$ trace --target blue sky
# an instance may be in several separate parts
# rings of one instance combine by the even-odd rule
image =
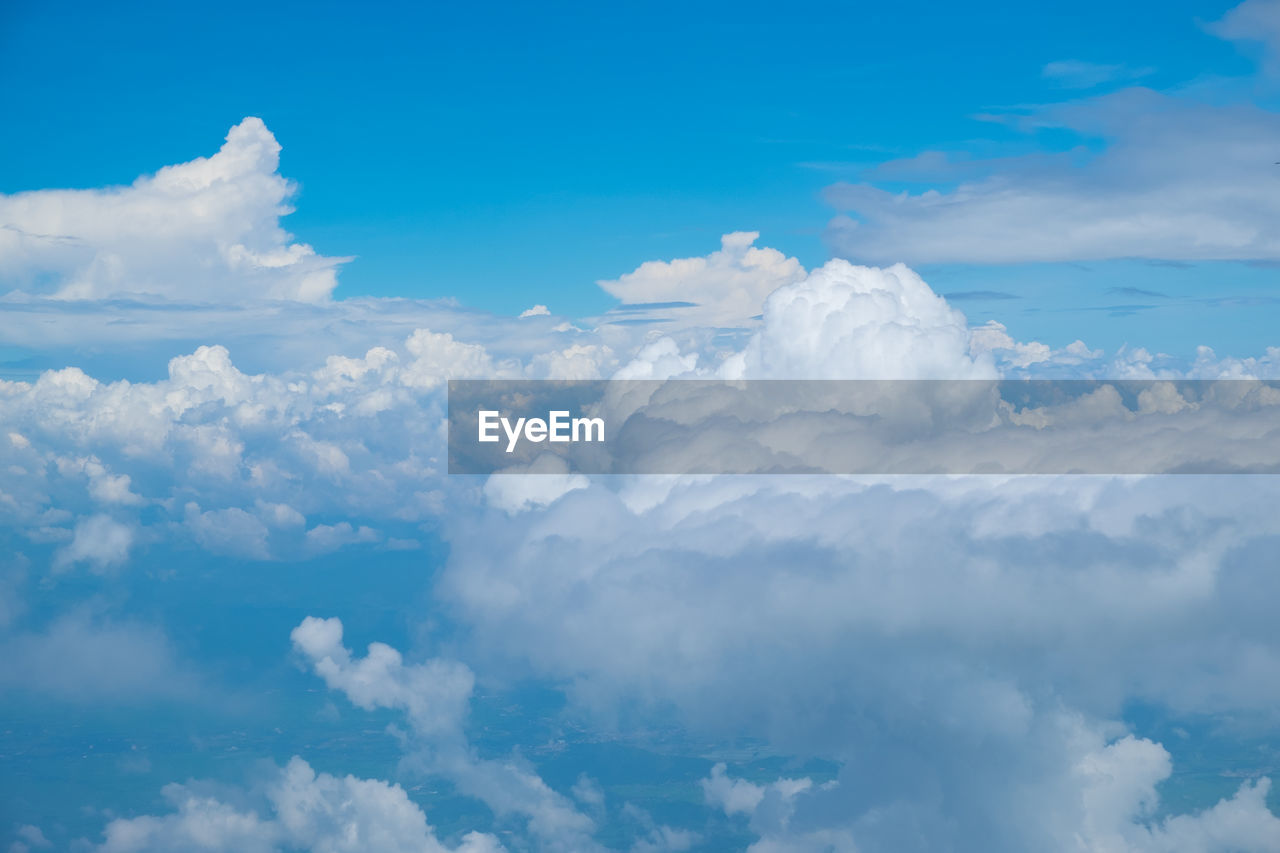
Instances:
[[[390,4],[359,15],[343,4],[229,4],[214,13],[196,6],[45,4],[6,4],[0,106],[12,131],[0,139],[0,190],[104,186],[208,152],[209,141],[245,115],[262,116],[284,147],[282,172],[302,187],[287,228],[331,255],[355,255],[337,293],[459,298],[469,305],[510,314],[524,309],[535,290],[564,315],[595,314],[612,304],[594,285],[651,258],[704,255],[722,232],[749,230],[811,267],[840,252],[823,233],[835,212],[823,199],[823,188],[885,162],[935,150],[981,158],[1069,148],[1078,135],[1049,129],[1030,134],[975,117],[995,111],[1075,100],[1136,83],[1159,90],[1182,90],[1214,79],[1246,80],[1256,67],[1247,47],[1205,33],[1231,3],[994,3],[975,8],[932,4],[795,4],[785,9],[739,4],[488,6]],[[1096,262],[1065,268],[929,265],[925,271],[939,292],[1002,291],[1024,297],[1016,303],[966,302],[964,310],[1061,346],[1071,339],[1058,310],[1097,312],[1095,343],[1185,350],[1192,343],[1180,310],[1124,313],[1121,323],[1101,308],[1132,303],[1111,292],[1115,287],[1251,294],[1269,290],[1274,275],[1247,266],[1211,264],[1175,273]],[[1259,344],[1257,311],[1228,318],[1237,335],[1208,330],[1212,345]],[[1103,69],[1057,77],[1044,72],[1053,63],[1088,63]]]
[[[0,851],[285,853],[709,851],[1275,853],[1280,831],[1280,629],[1274,614],[1277,486],[1272,477],[581,477],[550,456],[503,476],[447,474],[447,379],[1280,378],[1280,1],[1227,3],[486,5],[446,4],[65,4],[12,1],[0,9],[0,741]],[[1162,384],[1140,403],[1144,426],[1196,406]],[[1268,396],[1244,397],[1264,431],[1241,446],[1268,448]],[[1075,425],[1071,400],[1036,416]]]

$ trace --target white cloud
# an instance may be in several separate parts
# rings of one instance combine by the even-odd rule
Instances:
[[[747,849],[753,853],[771,853],[775,851],[829,851],[833,853],[858,853],[859,848],[849,830],[844,828],[826,828],[797,832],[791,831],[790,823],[795,811],[797,798],[815,787],[810,779],[779,779],[764,786],[729,777],[724,763],[713,766],[710,776],[701,781],[704,797],[709,805],[720,808],[728,816],[743,815],[748,816],[750,827],[760,838]]]
[[[1247,0],[1232,9],[1219,21],[1209,25],[1209,31],[1222,38],[1249,43],[1260,44],[1264,50],[1265,68],[1272,76],[1280,71],[1280,3],[1275,0]]]
[[[84,518],[76,524],[72,541],[60,550],[55,559],[55,567],[62,568],[81,562],[89,563],[94,570],[99,571],[123,564],[127,560],[134,538],[133,529],[102,513]]]
[[[51,848],[52,844],[46,837],[39,827],[32,825],[23,825],[18,828],[17,835],[19,840],[15,841],[9,848],[10,853],[27,853],[32,850]]]
[[[155,627],[129,622],[96,618],[83,611],[73,611],[60,616],[39,631],[16,632],[0,639],[0,684],[7,688],[32,691],[71,701],[101,704],[136,705],[159,699],[189,699],[201,693],[197,678],[182,666],[164,633]]]
[[[124,564],[136,544],[180,530],[208,551],[258,558],[415,538],[405,526],[482,499],[512,512],[557,500],[582,481],[545,478],[491,482],[482,493],[445,475],[444,382],[450,377],[686,378],[691,377],[911,377],[1025,375],[1062,370],[1085,376],[1276,375],[1277,358],[1221,359],[1206,349],[1181,370],[1137,347],[1110,359],[1078,342],[1061,350],[1013,339],[998,322],[974,328],[908,267],[870,268],[834,261],[772,292],[761,307],[762,318],[748,337],[722,339],[695,329],[659,334],[603,326],[595,332],[519,332],[497,317],[491,329],[474,317],[465,321],[473,340],[424,327],[369,347],[359,355],[320,355],[284,371],[252,373],[240,368],[223,345],[204,346],[169,360],[167,378],[151,382],[99,381],[76,367],[47,371],[31,382],[0,382],[0,415],[20,439],[1,443],[0,513],[35,543],[59,542],[57,568],[85,565],[98,571]],[[298,519],[323,519],[308,533]],[[766,267],[760,281],[773,283],[773,272]]]
[[[517,465],[504,469],[503,473],[491,476],[486,481],[484,488],[485,499],[491,505],[512,514],[532,508],[545,506],[576,490],[589,487],[588,478],[580,474],[569,474],[567,463],[560,457],[544,453],[527,465]]]
[[[383,643],[371,643],[364,658],[355,658],[344,645],[341,620],[308,617],[292,631],[293,644],[330,688],[343,691],[354,704],[364,709],[389,708],[404,711],[412,730],[415,750],[405,760],[423,773],[446,776],[462,793],[481,799],[499,816],[517,815],[526,819],[528,832],[543,850],[582,851],[601,849],[591,838],[595,822],[577,810],[570,800],[550,788],[534,771],[517,759],[486,759],[478,756],[468,742],[463,729],[475,679],[466,665],[438,658],[415,664],[405,664],[399,652]]]
[[[1027,344],[1018,342],[1009,335],[1005,326],[997,321],[992,320],[982,326],[973,328],[970,333],[969,352],[973,354],[1004,352],[1008,353],[1007,359],[1012,367],[1023,368],[1050,360],[1052,353],[1048,346],[1038,342],[1034,342]],[[1078,348],[1072,352],[1080,352]],[[1076,342],[1082,346],[1083,342]]]
[[[333,525],[319,525],[305,532],[305,540],[310,550],[319,554],[335,550],[346,545],[377,542],[381,538],[375,529],[365,526],[353,527],[349,522],[343,521]]]
[[[277,172],[280,146],[260,119],[247,118],[231,129],[222,148],[213,156],[165,168],[128,186],[103,190],[43,190],[0,196],[0,276],[29,292],[53,291],[58,297],[74,299],[138,296],[205,302],[269,299],[316,301],[327,299],[336,284],[336,268],[343,259],[321,257],[308,245],[294,242],[278,223],[295,188]]]
[[[1136,69],[1120,64],[1103,64],[1077,60],[1058,60],[1046,64],[1042,70],[1042,76],[1058,85],[1067,88],[1092,88],[1108,82],[1128,81],[1149,75],[1153,70],[1148,68]]]
[[[682,325],[722,326],[741,326],[749,324],[770,292],[803,276],[804,270],[797,260],[773,249],[754,247],[759,232],[735,232],[721,237],[721,249],[705,257],[649,262],[615,280],[598,282],[605,291],[639,310],[618,312],[617,317],[631,320],[658,319]]]
[[[483,346],[456,341],[450,333],[437,333],[422,329],[414,332],[406,342],[406,348],[415,358],[403,373],[403,382],[411,387],[430,388],[444,381],[454,378],[496,378],[504,374],[509,375],[512,367],[508,365],[506,371],[495,365]]]
[[[980,354],[975,360],[969,353],[970,334],[964,316],[935,294],[917,274],[901,264],[885,269],[857,266],[835,259],[804,278],[775,290],[765,302],[762,328],[751,339],[744,350],[726,360],[720,372],[727,378],[902,378],[974,378],[995,376],[995,366]]]
[[[523,319],[524,318],[543,316],[550,316],[550,311],[546,305],[538,304],[521,312],[518,316]]]
[[[887,164],[878,170],[887,178],[909,169],[911,180],[946,187],[915,192],[883,190],[872,182],[838,184],[828,189],[827,200],[842,213],[829,223],[828,238],[837,253],[861,262],[964,263],[1045,262],[1129,258],[1184,260],[1275,260],[1280,257],[1280,202],[1271,190],[1275,167],[1274,139],[1280,131],[1280,115],[1250,105],[1204,101],[1133,88],[1084,100],[1034,108],[1025,114],[1005,117],[1008,124],[1029,131],[1052,127],[1073,134],[1079,141],[1076,148],[1062,153],[975,160],[960,155]]]
[[[1259,853],[1280,850],[1280,820],[1264,805],[1269,781],[1243,783],[1234,796],[1200,812],[1157,820],[1153,818],[1159,798],[1156,787],[1170,775],[1169,754],[1158,744],[1128,736],[1100,745],[1094,737],[1083,735],[1090,748],[1079,759],[1075,770],[1083,784],[1079,795],[1082,805],[1080,826],[1035,849],[1108,853],[1227,853],[1232,850]],[[869,815],[837,826],[794,828],[790,824],[797,809],[816,793],[834,793],[838,785],[826,785],[816,791],[808,779],[781,779],[764,786],[728,776],[722,763],[701,783],[708,803],[723,809],[727,815],[746,815],[758,840],[748,848],[753,853],[776,851],[865,851],[858,839],[873,835],[888,814]]]
[[[434,660],[421,664],[405,665],[398,651],[382,643],[371,643],[366,657],[355,659],[343,644],[343,628],[340,620],[308,617],[290,634],[295,647],[311,664],[329,688],[343,691],[354,704],[367,710],[379,707],[396,708],[405,711],[415,729],[425,734],[454,736],[459,731],[466,714],[474,682],[471,672],[464,666],[451,661]]]
[[[1269,714],[1279,696],[1280,637],[1261,607],[1240,610],[1266,568],[1265,547],[1247,560],[1237,548],[1271,535],[1271,484],[1218,481],[907,480],[877,484],[834,478],[715,478],[675,481],[662,497],[629,503],[631,491],[649,488],[640,478],[615,484],[601,482],[522,515],[467,524],[450,540],[451,561],[438,589],[472,631],[474,658],[569,685],[575,707],[602,720],[674,707],[694,735],[718,739],[761,738],[782,754],[817,754],[842,764],[837,786],[790,794],[786,829],[760,830],[763,850],[840,839],[862,851],[929,849],[1074,850],[1076,838],[1094,839],[1082,849],[1105,849],[1107,838],[1140,839],[1170,762],[1163,749],[1108,722],[1134,699],[1191,714]],[[1229,804],[1159,824],[1171,850],[1214,820],[1234,820],[1228,839],[1276,819],[1264,809],[1237,810]],[[707,795],[740,815],[764,798],[763,786],[711,776]]]
[[[1163,749],[1110,723],[1133,697],[1188,713],[1267,714],[1280,700],[1280,643],[1269,608],[1270,561],[1241,552],[1272,534],[1274,496],[1268,483],[1020,480],[867,482],[781,478],[595,482],[550,479],[548,487],[462,486],[443,476],[443,381],[464,376],[976,376],[1068,365],[1092,372],[1154,373],[1160,361],[1135,347],[1109,363],[1082,344],[1055,352],[992,324],[975,329],[907,267],[863,268],[837,260],[813,272],[738,233],[707,257],[653,263],[603,286],[626,302],[693,302],[697,306],[615,311],[594,331],[417,302],[366,299],[316,306],[193,309],[13,298],[0,313],[0,334],[19,346],[114,345],[142,328],[151,341],[235,339],[273,369],[245,367],[226,346],[189,347],[157,382],[100,381],[75,368],[47,372],[31,383],[0,383],[0,415],[15,438],[0,446],[4,519],[40,543],[58,542],[61,564],[120,565],[148,537],[188,536],[202,547],[261,557],[374,541],[445,513],[451,556],[434,593],[472,640],[468,654],[567,687],[576,710],[608,719],[660,709],[712,739],[758,738],[780,753],[819,756],[840,765],[838,784],[752,783],[712,770],[707,798],[758,829],[758,849],[894,850],[976,846],[988,851],[1262,847],[1274,826],[1259,782],[1209,810],[1150,824],[1152,802],[1170,763]],[[184,211],[210,193],[211,229],[161,235],[165,250],[96,222],[67,244],[8,233],[0,256],[16,276],[52,269],[65,296],[149,292],[177,298],[320,297],[332,286],[332,263],[290,248],[277,223],[284,194],[268,138],[247,125],[221,154],[116,192],[64,196],[72,214],[105,218],[169,192]],[[443,777],[503,818],[520,818],[538,848],[589,851],[596,823],[517,756],[483,757],[464,734],[475,677],[470,667],[441,657],[414,664],[383,643],[353,655],[336,620],[307,619],[292,632],[296,650],[325,682],[361,708],[393,708],[407,717],[405,771]],[[1240,237],[1242,170],[1208,156],[1225,139],[1236,164],[1270,146],[1271,118],[1246,109],[1176,105],[1148,127],[1125,114],[1155,95],[1133,91],[1048,117],[1089,132],[1115,127],[1120,144],[1080,167],[1119,219],[1162,206],[1175,219],[1201,198],[1183,225],[1204,238],[1194,252],[1239,245],[1270,252],[1260,183],[1250,179],[1247,199],[1265,223]],[[354,836],[370,849],[435,849],[424,817],[396,785],[316,774],[297,760],[253,808],[174,787],[171,813],[112,822],[106,849],[271,849],[288,846],[337,851]],[[872,198],[882,212],[874,252],[1045,252],[1162,251],[1191,231],[1109,221],[1049,244],[1023,239],[1104,215],[1063,188],[1075,167],[1054,161],[1016,186],[980,176],[948,197]],[[4,682],[65,695],[126,695],[177,679],[162,635],[82,620],[6,638]],[[1227,360],[1202,352],[1196,372],[1274,371],[1277,358]],[[613,320],[672,319],[656,337]],[[644,843],[676,849],[690,838],[653,829]],[[727,340],[695,324],[750,326],[751,333]],[[218,218],[251,207],[243,235]],[[196,258],[212,273],[168,277]],[[590,808],[599,797],[580,784],[576,796]],[[39,210],[50,198],[6,197]],[[1194,159],[1204,174],[1181,175]]]
[[[670,337],[660,336],[640,349],[630,361],[616,371],[611,378],[618,380],[663,380],[689,374],[695,370],[698,360],[697,352],[681,353],[678,343]]]
[[[263,805],[260,810],[227,803],[186,785],[171,784],[163,792],[172,809],[168,814],[115,819],[106,826],[104,841],[93,849],[106,853],[164,853],[175,850],[199,850],[211,853],[245,853],[302,850],[323,853],[496,853],[504,848],[492,835],[468,832],[456,847],[445,846],[436,836],[423,813],[400,786],[377,780],[317,773],[307,762],[295,755],[257,794]]]
[[[269,556],[267,527],[259,518],[238,507],[233,507],[202,512],[198,504],[189,501],[184,508],[185,524],[195,541],[211,553],[225,554],[263,560]]]

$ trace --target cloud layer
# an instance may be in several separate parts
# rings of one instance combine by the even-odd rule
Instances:
[[[451,305],[373,300],[325,303],[336,267],[279,231],[289,186],[276,172],[277,145],[261,123],[246,119],[216,156],[163,170],[128,189],[6,196],[0,271],[24,291],[0,325],[9,345],[58,347],[82,334],[111,353],[125,336],[102,316],[135,321],[149,372],[130,381],[68,366],[0,386],[0,516],[11,557],[0,580],[20,597],[28,571],[46,585],[143,583],[151,547],[197,549],[233,561],[305,560],[348,548],[365,564],[434,536],[449,545],[442,565],[423,568],[435,617],[453,628],[447,648],[425,658],[379,642],[353,651],[337,618],[308,617],[292,630],[293,654],[330,690],[363,713],[392,715],[405,777],[441,779],[489,816],[475,832],[441,840],[406,789],[389,781],[318,772],[303,754],[234,791],[191,782],[165,788],[168,809],[106,817],[101,850],[433,850],[602,849],[603,815],[630,815],[634,850],[685,849],[731,824],[759,850],[1274,851],[1278,826],[1261,773],[1201,808],[1173,809],[1161,800],[1175,751],[1124,720],[1133,701],[1188,717],[1228,717],[1266,727],[1280,696],[1280,637],[1271,614],[1275,487],[1268,480],[705,478],[580,478],[547,466],[526,479],[469,481],[444,475],[445,380],[458,377],[908,378],[1018,375],[1209,376],[1274,373],[1278,354],[1177,364],[1135,348],[1110,357],[1078,342],[1061,350],[1013,338],[999,323],[974,326],[909,267],[830,262],[812,271],[741,232],[702,258],[652,262],[604,286],[631,307],[580,324],[536,310],[500,319]],[[1241,196],[1262,216],[1272,203],[1239,163],[1263,149],[1272,121],[1247,110],[1197,111],[1136,90],[1057,116],[1076,129],[1114,130],[1123,143],[1083,163],[1081,180],[1033,176],[1014,188],[982,177],[947,194],[894,199],[859,189],[835,194],[866,217],[849,248],[892,255],[989,257],[1010,244],[1027,257],[1122,251],[1272,252],[1272,236],[1236,213]],[[496,690],[529,680],[558,695],[603,738],[672,722],[710,744],[761,743],[773,755],[829,762],[832,779],[797,772],[750,780],[729,763],[705,759],[691,795],[700,812],[676,826],[606,794],[589,776],[561,786],[517,751],[485,752],[470,717],[480,682]],[[181,682],[163,629],[116,617],[129,603],[123,590],[97,614],[4,608],[0,648],[11,651],[0,678],[16,694],[94,703],[127,694],[183,702],[199,685]],[[1226,144],[1235,164],[1181,176],[1185,161]],[[1245,194],[1192,210],[1187,200],[1214,182]],[[1142,153],[1189,121],[1203,122],[1203,135]],[[198,321],[207,340],[162,357]],[[1099,193],[1106,212],[1073,198],[1076,183]],[[250,346],[245,367],[219,335]],[[246,302],[193,309],[193,298]],[[45,836],[24,821],[25,845]]]

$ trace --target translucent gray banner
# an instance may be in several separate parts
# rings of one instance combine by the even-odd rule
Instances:
[[[833,381],[601,380],[597,381],[453,380],[448,383],[448,462],[450,474],[802,474],[1184,474],[1273,473],[1280,471],[1280,381],[1250,380],[947,380]]]

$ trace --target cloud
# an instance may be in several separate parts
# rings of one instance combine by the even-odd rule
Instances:
[[[765,786],[753,784],[744,780],[732,779],[727,775],[725,763],[719,763],[713,766],[710,776],[700,782],[704,796],[708,803],[722,808],[726,814],[753,814],[759,809],[768,795],[776,793],[785,803],[793,800],[795,796],[809,789],[813,784],[810,779],[782,779]]]
[[[948,302],[965,301],[998,301],[1020,299],[1017,295],[1001,291],[987,290],[977,290],[973,291],[955,291],[942,294]]]
[[[886,269],[857,266],[835,259],[804,278],[776,289],[765,302],[762,328],[754,334],[743,351],[725,360],[720,373],[727,378],[974,378],[994,376],[994,366],[985,356],[970,357],[968,328],[964,316],[952,308],[913,271],[900,264]]]
[[[332,551],[347,545],[376,542],[381,538],[374,529],[365,526],[353,527],[349,522],[343,521],[333,525],[319,525],[305,532],[305,539],[308,546],[313,552],[321,553]]]
[[[1049,127],[1064,130],[1082,140],[1076,149],[1060,154],[1033,155],[964,163],[965,176],[935,172],[935,181],[956,184],[953,188],[894,193],[867,183],[833,185],[825,197],[843,213],[831,222],[827,236],[838,253],[865,262],[945,263],[996,263],[1138,258],[1191,261],[1216,260],[1275,260],[1280,254],[1280,202],[1272,190],[1275,137],[1280,130],[1280,116],[1249,105],[1207,103],[1136,88],[1075,102],[1039,107],[1015,122],[1030,130]],[[1084,143],[1098,139],[1103,147],[1096,153]]]
[[[1232,9],[1220,20],[1208,26],[1210,32],[1224,39],[1259,44],[1263,50],[1265,71],[1274,76],[1280,69],[1280,3],[1275,0],[1247,0]]]
[[[468,657],[412,661],[383,643],[352,653],[337,620],[306,619],[291,634],[299,658],[357,707],[403,714],[404,772],[442,778],[544,849],[593,850],[598,806],[580,785],[578,807],[516,753],[488,757],[466,735],[476,673],[516,671],[567,691],[574,710],[593,720],[675,720],[718,744],[756,738],[776,754],[820,757],[840,766],[835,785],[749,781],[713,767],[703,792],[713,806],[750,825],[761,849],[1041,849],[1248,846],[1272,828],[1261,780],[1208,810],[1154,822],[1152,807],[1172,764],[1164,748],[1115,721],[1134,699],[1189,714],[1265,715],[1279,702],[1280,640],[1267,607],[1274,490],[1268,483],[1065,480],[629,479],[461,484],[444,476],[444,381],[461,376],[994,376],[1003,371],[1079,369],[1084,375],[1276,372],[1278,355],[1222,360],[1210,351],[1174,368],[1138,347],[1108,359],[1079,341],[1061,350],[1015,339],[999,324],[974,327],[911,268],[832,262],[812,271],[740,232],[706,257],[653,262],[602,286],[627,304],[586,331],[542,314],[502,319],[444,304],[391,300],[192,307],[182,299],[321,298],[332,289],[333,262],[295,250],[278,226],[287,192],[265,132],[244,124],[222,153],[119,190],[60,196],[79,220],[8,231],[0,258],[22,282],[52,272],[58,296],[10,296],[0,317],[6,342],[47,352],[89,344],[113,353],[139,335],[163,352],[199,332],[200,342],[145,364],[162,379],[128,382],[70,367],[0,386],[0,415],[18,439],[1,442],[0,514],[34,548],[61,552],[64,567],[121,565],[138,543],[167,538],[254,557],[281,557],[441,530],[451,546],[433,593]],[[1196,105],[1137,90],[1036,112],[1029,119],[1115,140],[1102,154],[959,165],[945,156],[915,167],[970,170],[958,190],[896,199],[872,193],[855,241],[867,254],[994,257],[1146,251],[1270,251],[1266,187],[1240,164],[1271,146],[1272,117],[1247,108]],[[321,774],[296,758],[264,789],[221,799],[190,785],[171,788],[170,812],[109,823],[106,849],[181,849],[202,838],[211,849],[436,849],[424,816],[397,785]],[[84,617],[4,639],[5,685],[68,695],[133,696],[178,679],[162,633]],[[133,203],[163,211],[167,193],[184,212],[208,200],[212,218],[149,238],[103,226]],[[678,848],[690,839],[639,820],[646,844]],[[4,210],[46,210],[52,197],[13,196]],[[659,330],[613,324],[622,319],[665,320]]]
[[[1271,262],[1280,254],[1280,234],[1270,223],[1277,221],[1273,141],[1280,126],[1280,117],[1262,101],[1253,104],[1239,96],[1252,81],[1216,79],[1163,92],[1138,87],[1072,100],[991,112],[980,117],[1023,133],[1030,143],[1047,130],[1074,142],[1069,149],[982,159],[963,151],[928,151],[914,157],[882,164],[864,173],[869,181],[836,184],[827,190],[827,200],[842,212],[828,224],[828,241],[841,256],[872,263],[1019,263],[1139,258],[1163,262],[1231,260]],[[1206,29],[1221,38],[1264,43],[1267,73],[1274,75],[1280,34],[1280,4],[1270,0],[1247,0]],[[1090,89],[1105,83],[1131,83],[1152,70],[1063,59],[1044,66],[1044,77],[1068,88]],[[877,181],[902,181],[926,186],[922,189],[882,188]]]
[[[1128,702],[1147,702],[1185,714],[1268,715],[1276,700],[1273,674],[1280,671],[1280,636],[1257,607],[1244,620],[1240,602],[1267,568],[1272,484],[1234,480],[910,479],[880,484],[830,478],[633,479],[600,482],[517,517],[455,519],[449,564],[438,590],[470,629],[475,661],[569,686],[574,707],[602,721],[675,707],[680,725],[714,741],[760,738],[781,754],[819,755],[841,764],[837,785],[793,795],[786,830],[760,828],[760,837],[782,849],[806,849],[799,839],[844,839],[861,851],[1075,849],[1076,838],[1092,839],[1083,849],[1143,848],[1156,790],[1172,769],[1166,751],[1114,722]],[[1272,826],[1271,812],[1228,802],[1161,823],[1149,849],[1234,849],[1192,844],[1198,826],[1230,820],[1222,838],[1249,838],[1248,826]],[[758,788],[712,776],[709,797],[741,815],[762,797]]]
[[[1081,826],[1076,832],[1062,835],[1053,847],[1041,849],[1116,851],[1143,853],[1253,851],[1264,853],[1280,849],[1280,820],[1265,807],[1269,781],[1244,782],[1233,796],[1197,813],[1153,820],[1159,797],[1156,787],[1170,775],[1169,753],[1152,741],[1126,736],[1082,754],[1075,770],[1083,781]],[[716,765],[702,784],[707,803],[721,807],[727,815],[745,814],[758,840],[747,849],[753,853],[776,851],[863,851],[858,839],[876,831],[877,815],[869,821],[853,821],[851,826],[795,829],[790,825],[797,810],[815,795],[814,787],[808,779],[781,779],[764,786],[729,777],[723,764]],[[827,785],[817,794],[833,792],[837,785]]]
[[[133,531],[129,526],[122,524],[103,514],[96,514],[83,519],[76,524],[72,540],[68,545],[59,550],[54,562],[55,568],[64,568],[79,562],[87,562],[96,572],[123,564],[127,558],[134,539]]]
[[[751,829],[760,838],[747,849],[753,853],[770,853],[774,851],[829,851],[833,853],[858,853],[859,848],[851,832],[842,828],[828,828],[798,832],[791,832],[790,823],[795,811],[797,798],[814,789],[811,779],[779,779],[766,785],[760,785],[728,776],[725,765],[721,763],[713,767],[710,776],[701,781],[704,798],[709,805],[720,808],[728,816],[747,815]]]
[[[403,318],[396,313],[367,315],[369,347],[354,354],[319,353],[277,371],[249,372],[222,345],[205,345],[168,360],[167,377],[151,381],[103,381],[73,367],[42,372],[31,382],[0,382],[0,415],[17,438],[0,442],[0,515],[34,545],[57,543],[56,568],[86,566],[97,572],[124,565],[139,543],[178,537],[214,553],[264,560],[417,538],[412,525],[482,500],[514,513],[558,499],[581,482],[551,478],[492,480],[482,493],[446,476],[445,383],[450,377],[567,378],[891,378],[1017,375],[1150,377],[1277,375],[1280,358],[1222,359],[1205,350],[1191,364],[1170,362],[1136,348],[1110,358],[1078,341],[1062,349],[1016,340],[996,321],[975,327],[909,267],[859,267],[837,259],[774,290],[761,304],[753,332],[724,337],[698,328],[622,334],[606,324],[593,331],[558,332],[535,328],[543,319],[482,318],[444,312],[436,316],[457,332],[418,327],[399,336]],[[339,326],[343,303],[316,309]],[[276,333],[291,341],[301,332],[286,323]],[[760,290],[775,280],[764,268]]]
[[[28,853],[32,850],[46,849],[52,846],[51,842],[47,839],[39,827],[32,825],[24,825],[19,827],[16,834],[19,840],[15,841],[9,848],[10,853]]]
[[[661,380],[690,374],[696,370],[698,359],[698,353],[681,353],[679,344],[670,337],[662,336],[645,345],[636,352],[633,358],[615,372],[611,378],[617,380]]]
[[[803,276],[804,270],[798,261],[772,249],[754,247],[759,232],[736,232],[722,236],[720,250],[705,257],[648,262],[615,280],[599,281],[600,287],[627,305],[646,308],[642,313],[643,319],[675,322],[682,325],[727,326],[748,325],[770,292]],[[633,322],[642,317],[630,316],[626,321]]]
[[[477,756],[463,731],[475,678],[465,665],[439,658],[416,664],[405,664],[399,652],[383,643],[370,643],[365,657],[356,659],[344,645],[341,620],[307,617],[291,634],[294,646],[330,688],[342,691],[352,703],[364,709],[389,708],[405,712],[414,740],[407,762],[423,773],[447,777],[463,794],[479,798],[499,816],[516,815],[525,818],[527,830],[542,850],[584,851],[603,849],[591,839],[595,822],[577,810],[572,801],[550,788],[535,772],[516,759],[487,759]]]
[[[344,692],[354,704],[367,710],[379,707],[397,708],[405,711],[415,729],[424,734],[453,736],[459,732],[466,713],[474,682],[471,672],[462,664],[441,660],[406,666],[397,650],[381,643],[372,643],[365,658],[354,658],[342,643],[343,627],[340,620],[308,617],[291,632],[294,648],[306,658],[329,687]]]
[[[212,553],[231,555],[255,559],[264,559],[268,557],[268,529],[260,519],[238,507],[202,512],[198,504],[189,501],[184,508],[184,522],[197,543]]]
[[[167,814],[113,819],[104,830],[104,841],[93,848],[103,853],[158,853],[175,850],[246,853],[302,849],[319,853],[493,853],[504,849],[494,836],[470,831],[456,847],[443,844],[428,824],[425,815],[400,786],[377,780],[318,773],[305,761],[296,755],[253,795],[263,804],[260,808],[248,808],[220,800],[188,785],[173,784],[164,788],[164,796],[173,810]]]
[[[484,495],[488,504],[510,513],[516,513],[532,508],[548,505],[569,493],[589,486],[588,478],[580,474],[570,474],[563,458],[544,453],[527,465],[515,465],[504,469],[504,473],[488,477],[484,487]]]
[[[1048,63],[1042,68],[1042,76],[1060,86],[1067,88],[1082,89],[1093,88],[1105,83],[1131,81],[1151,74],[1153,70],[1149,68],[1134,69],[1122,64],[1102,64],[1076,60],[1061,60]]]
[[[1009,365],[1016,368],[1025,368],[1035,364],[1048,361],[1052,356],[1052,352],[1048,346],[1038,342],[1026,344],[1015,341],[1007,332],[1007,328],[1003,324],[993,320],[971,330],[969,347],[971,353],[977,354],[988,353],[1002,353]],[[1095,357],[1100,356],[1100,352],[1095,355],[1090,351],[1077,348],[1074,352]],[[1082,342],[1076,341],[1079,345],[1084,346]]]
[[[580,328],[553,317],[508,318],[438,300],[354,298],[317,304],[261,302],[208,305],[116,299],[70,301],[45,297],[0,296],[0,340],[30,355],[32,379],[42,368],[87,363],[114,376],[152,378],[156,364],[214,343],[235,354],[237,362],[258,371],[282,372],[314,367],[330,356],[359,357],[377,347],[402,349],[406,339],[420,328],[485,347],[491,354],[528,360],[573,349],[581,362],[594,346],[607,364],[610,359],[606,347],[616,341],[627,347],[635,333],[615,326],[594,330]]]
[[[180,700],[193,698],[202,692],[197,678],[179,662],[166,635],[158,628],[138,623],[97,618],[81,609],[62,614],[41,630],[12,633],[0,639],[0,686],[43,694],[70,701],[99,704],[138,705],[159,699]]]
[[[1113,287],[1108,289],[1107,294],[1150,299],[1169,299],[1167,294],[1146,289],[1126,286],[1127,287]]]
[[[222,147],[214,156],[164,168],[153,175],[140,177],[131,186],[100,190],[42,190],[0,196],[0,279],[29,293],[52,293],[62,299],[94,299],[123,296],[162,298],[195,302],[241,301],[258,299],[324,301],[336,286],[336,268],[344,259],[322,257],[306,244],[294,242],[278,223],[290,210],[287,203],[296,188],[277,173],[280,145],[260,119],[249,117],[230,130]]]

